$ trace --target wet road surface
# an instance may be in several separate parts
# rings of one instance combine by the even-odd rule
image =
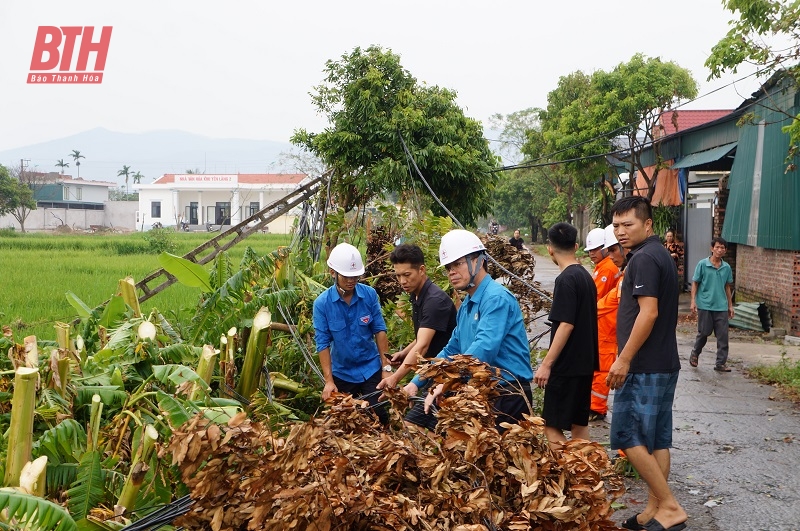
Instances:
[[[800,407],[780,395],[777,389],[747,377],[739,364],[734,364],[732,373],[719,373],[713,370],[712,337],[703,354],[699,368],[691,368],[687,362],[694,338],[691,332],[678,332],[678,345],[683,367],[680,374],[674,407],[672,463],[670,485],[679,502],[689,514],[688,529],[710,531],[800,531]],[[628,492],[620,499],[627,506],[615,512],[615,521],[620,522],[645,508],[647,493],[643,480],[627,479]],[[559,269],[545,257],[537,256],[535,279],[550,291]],[[592,423],[590,431],[593,439],[607,443],[612,410],[606,421]],[[731,341],[731,360],[737,359],[737,344]],[[750,344],[746,348],[757,351],[759,346]],[[538,344],[545,349],[549,337]]]

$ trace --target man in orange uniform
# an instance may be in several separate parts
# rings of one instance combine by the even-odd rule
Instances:
[[[615,285],[614,279],[620,270],[607,255],[604,249],[605,239],[605,230],[601,228],[595,228],[588,233],[585,248],[590,258],[594,265],[593,279],[597,290],[597,296],[598,300],[605,296]]]
[[[624,252],[614,236],[613,225],[608,225],[604,231],[604,243],[603,250],[608,254],[604,260],[609,260],[616,270],[615,275],[606,282],[610,285],[610,291],[604,296],[599,298],[597,305],[600,369],[594,373],[591,396],[590,420],[603,420],[607,413],[609,388],[606,382],[608,372],[617,355],[617,341],[616,336],[617,310],[619,303],[619,286],[624,275],[623,268],[625,260]]]

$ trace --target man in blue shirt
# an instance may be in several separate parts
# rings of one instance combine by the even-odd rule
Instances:
[[[690,365],[697,368],[699,355],[713,330],[717,340],[716,364],[714,369],[719,372],[730,372],[727,363],[729,347],[728,341],[729,321],[735,315],[732,300],[732,290],[733,280],[731,266],[721,259],[726,254],[727,243],[723,238],[714,237],[711,244],[711,255],[697,264],[693,277],[691,292],[691,312],[697,313],[698,333],[690,357]]]
[[[522,413],[530,413],[532,371],[527,336],[520,307],[515,297],[505,288],[490,277],[486,268],[485,247],[476,235],[466,230],[454,230],[443,235],[439,249],[440,263],[446,268],[451,285],[456,289],[468,293],[457,312],[457,323],[450,340],[436,357],[447,358],[456,354],[469,354],[501,371],[500,395],[493,404],[497,417],[498,429],[501,422],[516,422],[522,419]],[[430,412],[430,406],[442,392],[442,386],[438,385],[432,394],[427,394],[424,406],[418,404],[405,419],[410,422],[431,429],[435,428],[436,418]],[[410,395],[415,396],[424,381],[417,375],[404,389]]]
[[[384,367],[391,368],[387,357],[388,341],[385,322],[381,310],[377,293],[372,287],[357,282],[364,273],[363,260],[358,250],[350,244],[342,243],[333,248],[327,262],[335,283],[314,300],[313,315],[316,347],[325,381],[321,399],[327,400],[333,392],[349,393],[354,396],[367,395],[369,403],[373,405],[378,402],[377,384],[381,381]],[[382,423],[388,423],[388,412],[380,407],[376,412]]]

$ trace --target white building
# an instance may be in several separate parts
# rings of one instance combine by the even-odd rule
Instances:
[[[136,214],[136,225],[138,230],[149,230],[157,221],[164,226],[176,226],[185,220],[193,230],[205,230],[206,225],[225,226],[235,225],[257,212],[262,208],[294,191],[308,180],[306,174],[165,174],[151,184],[140,184],[133,187],[139,191],[139,210]],[[273,233],[289,233],[300,209],[298,209],[269,223],[268,230]]]

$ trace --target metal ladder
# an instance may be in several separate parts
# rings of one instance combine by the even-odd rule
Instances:
[[[310,198],[319,190],[321,182],[328,177],[327,173],[307,183],[296,190],[266,206],[255,214],[228,229],[184,255],[183,258],[199,265],[203,265],[213,260],[219,253],[228,249],[257,231],[264,227],[270,222],[287,213],[294,207]],[[176,278],[162,268],[146,276],[134,285],[143,292],[139,297],[139,303],[147,300],[176,282]],[[234,238],[224,243],[222,241],[235,234]]]

